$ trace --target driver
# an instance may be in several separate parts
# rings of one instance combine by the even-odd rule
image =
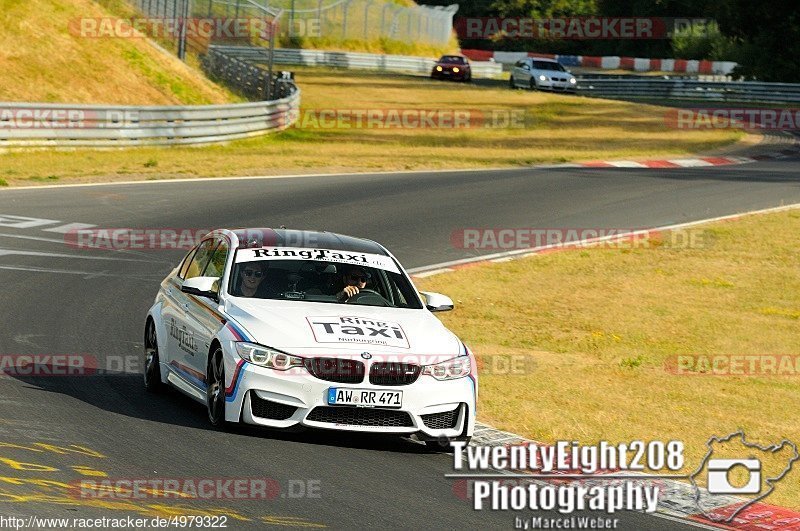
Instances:
[[[367,283],[371,278],[371,274],[362,267],[352,266],[349,268],[344,270],[341,279],[344,286],[335,296],[341,301],[345,301],[360,292],[360,290],[365,289]]]

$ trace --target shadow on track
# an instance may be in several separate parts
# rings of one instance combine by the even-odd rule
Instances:
[[[28,389],[70,397],[107,412],[174,426],[180,426],[214,432],[208,421],[206,407],[170,387],[166,387],[156,394],[145,391],[141,375],[121,372],[105,371],[101,374],[86,374],[39,376],[16,374],[5,375],[26,384]],[[268,439],[317,445],[414,454],[430,453],[424,444],[397,436],[362,433],[352,433],[306,428],[279,430],[244,424],[228,424],[224,431],[231,435],[252,438]],[[52,371],[52,367],[39,366],[30,371],[40,374]],[[77,416],[75,422],[90,421],[93,416]],[[47,398],[39,403],[48,403]],[[60,400],[56,397],[49,400]]]

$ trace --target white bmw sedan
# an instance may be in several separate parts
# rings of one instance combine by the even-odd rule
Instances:
[[[513,66],[509,80],[509,84],[512,89],[520,87],[535,90],[546,90],[568,92],[574,93],[577,88],[577,79],[559,63],[553,60],[528,57],[519,61]]]
[[[452,300],[436,293],[417,293],[409,277],[392,254],[377,242],[330,233],[276,229],[219,229],[208,234],[163,281],[145,323],[145,386],[154,392],[166,383],[206,405],[211,425],[220,426],[232,421],[277,428],[306,427],[415,436],[433,447],[447,440],[469,440],[474,431],[477,394],[477,366],[472,352],[431,313],[453,309]]]

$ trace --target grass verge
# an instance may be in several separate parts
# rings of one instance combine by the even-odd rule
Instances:
[[[539,441],[578,440],[583,442],[678,439],[686,443],[687,474],[703,459],[706,439],[744,429],[749,440],[768,445],[785,438],[800,444],[800,414],[796,406],[800,390],[800,360],[797,337],[800,314],[800,257],[800,209],[703,226],[702,243],[694,248],[596,249],[571,250],[503,263],[481,265],[416,281],[420,289],[446,293],[456,301],[456,310],[441,317],[448,327],[466,341],[482,360],[479,418],[489,424]],[[675,370],[676,356],[734,356],[739,355],[795,356],[793,366],[785,366],[783,375],[713,375]],[[779,484],[767,502],[800,510],[800,466],[795,462],[795,470]],[[522,371],[497,371],[497,359],[523,359]],[[765,471],[785,465],[786,453],[764,460]]]
[[[731,144],[743,136],[736,130],[692,131],[669,129],[663,120],[667,109],[624,102],[515,90],[501,87],[431,81],[421,76],[380,74],[329,69],[297,68],[296,75],[302,94],[303,110],[380,109],[473,110],[484,112],[524,112],[524,128],[473,128],[441,129],[389,128],[384,129],[295,127],[281,133],[216,146],[64,151],[10,151],[1,155],[0,176],[13,185],[37,184],[40,178],[55,175],[62,183],[165,178],[353,171],[378,171],[525,166],[531,164],[582,160],[645,157],[657,155],[677,156],[707,151]]]
[[[0,14],[0,68],[4,81],[0,86],[0,101],[131,104],[202,104],[223,103],[237,99],[228,91],[207,79],[202,72],[158,50],[142,38],[118,38],[85,36],[80,33],[81,20],[124,16],[134,12],[120,0],[103,0],[103,5],[87,0],[3,0]]]

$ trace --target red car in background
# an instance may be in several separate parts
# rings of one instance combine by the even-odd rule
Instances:
[[[471,70],[469,62],[466,57],[459,55],[444,55],[437,61],[432,70],[431,75],[431,79],[449,79],[467,82],[471,81]]]

